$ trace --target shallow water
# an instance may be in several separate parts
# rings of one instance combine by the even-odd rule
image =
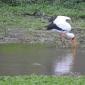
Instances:
[[[70,48],[66,49],[64,48],[60,48],[58,49],[55,47],[40,45],[35,45],[19,44],[1,44],[0,47],[0,75],[15,75],[28,74],[32,74],[32,73],[36,74],[40,74],[55,75],[71,74],[75,73],[80,74],[85,74],[85,48],[77,48],[77,52],[76,53],[71,50]],[[74,53],[76,54],[74,56]]]

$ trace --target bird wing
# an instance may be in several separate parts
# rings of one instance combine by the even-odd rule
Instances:
[[[71,25],[69,23],[65,22],[58,22],[54,24],[58,25],[57,26],[63,30],[70,31],[71,29]]]

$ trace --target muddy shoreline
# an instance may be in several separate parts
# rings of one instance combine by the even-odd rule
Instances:
[[[20,29],[16,28],[17,29],[10,29],[6,30],[5,34],[1,36],[0,37],[0,44],[7,43],[26,43],[31,44],[40,43],[45,44],[49,45],[47,44],[52,45],[56,45],[56,47],[60,47],[62,43],[61,43],[59,34],[55,32],[52,32],[44,30],[40,30],[26,29],[22,28],[24,29]],[[77,46],[80,47],[85,47],[85,29],[74,28],[76,29],[72,30],[72,32],[76,35],[77,41]],[[69,44],[69,40],[65,38],[65,42],[66,46],[67,47],[71,46]]]

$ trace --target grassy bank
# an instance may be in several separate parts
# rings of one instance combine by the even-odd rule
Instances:
[[[37,10],[38,10],[45,13],[45,14],[49,16],[58,15],[62,15],[71,16],[73,21],[72,26],[75,27],[85,28],[85,24],[84,21],[85,23],[85,18],[84,19],[80,17],[85,17],[85,7],[85,3],[82,3],[78,5],[73,7],[74,8],[68,8],[61,5],[55,5],[51,6],[53,5],[39,4],[30,4],[32,5],[28,4],[23,4],[16,6],[10,6],[6,4],[0,4],[0,28],[1,32],[3,30],[5,30],[5,28],[30,28],[37,29],[41,29],[48,25],[48,21],[47,19],[31,16],[24,16],[20,14],[25,13],[32,13],[36,11]]]
[[[76,77],[78,76],[73,77],[75,76],[61,76],[63,77],[57,76],[41,76],[43,75],[39,76],[35,75],[31,75],[29,76],[0,76],[0,85],[84,85],[85,83],[85,77],[81,76]]]

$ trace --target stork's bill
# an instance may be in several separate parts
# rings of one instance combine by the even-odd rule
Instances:
[[[74,34],[70,32],[71,30],[71,26],[69,22],[66,21],[69,20],[71,21],[71,18],[66,16],[57,16],[54,21],[53,21],[48,25],[47,30],[53,30],[54,31],[55,30],[60,33],[62,34],[63,32],[67,37],[68,38],[72,41],[71,42],[72,47],[76,47],[76,38]],[[61,39],[63,39],[63,36],[61,36]],[[62,40],[61,40],[62,42],[64,41]]]

